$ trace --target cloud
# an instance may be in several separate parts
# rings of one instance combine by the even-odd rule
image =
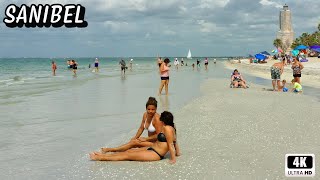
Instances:
[[[86,8],[85,20],[89,23],[87,28],[7,28],[2,22],[0,35],[2,42],[0,50],[1,56],[36,56],[40,51],[43,56],[50,49],[58,48],[54,53],[72,56],[94,56],[98,55],[119,56],[136,56],[147,55],[152,56],[158,53],[168,56],[174,56],[185,55],[190,47],[194,55],[210,55],[215,56],[228,55],[241,55],[246,54],[245,49],[259,52],[273,47],[272,43],[279,28],[279,11],[282,6],[280,0],[261,0],[257,1],[249,0],[89,0],[76,0],[72,1],[62,0],[14,0],[8,1],[0,0],[2,19],[4,15],[4,9],[9,3],[19,4],[44,3],[48,4],[57,3],[65,4],[70,3],[78,3]],[[292,20],[295,33],[297,37],[303,32],[311,33],[315,31],[320,18],[318,11],[320,7],[320,3],[316,3],[312,0],[292,1],[288,4],[292,14]],[[12,46],[23,50],[12,54]],[[103,49],[113,49],[105,55]],[[25,46],[23,42],[29,42],[31,46]],[[227,50],[232,46],[232,51]],[[302,12],[301,9],[309,9]]]
[[[259,3],[265,6],[272,6],[277,8],[281,8],[284,6],[280,4],[279,3],[268,0],[261,0]]]

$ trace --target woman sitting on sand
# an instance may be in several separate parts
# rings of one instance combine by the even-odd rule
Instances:
[[[90,160],[103,161],[157,161],[163,159],[165,154],[169,151],[170,153],[170,163],[176,163],[176,156],[180,156],[180,150],[178,144],[177,145],[176,131],[173,120],[175,119],[172,114],[168,111],[164,111],[161,115],[160,120],[164,125],[162,129],[162,132],[157,135],[157,140],[151,147],[141,148],[134,150],[116,153],[110,154],[105,154],[97,152],[90,153]]]
[[[245,89],[247,88],[247,86],[244,79],[240,73],[239,73],[237,69],[235,69],[232,76],[231,75],[231,80],[233,84],[233,87],[237,88],[239,85]]]
[[[160,121],[160,116],[157,112],[156,114],[157,106],[157,102],[155,98],[150,96],[146,104],[146,111],[143,115],[141,124],[135,136],[127,143],[115,148],[101,148],[102,153],[111,152],[121,152],[133,148],[151,146],[155,142],[157,138],[157,134],[161,132],[163,124]],[[148,132],[148,137],[140,137],[144,130],[145,128]]]

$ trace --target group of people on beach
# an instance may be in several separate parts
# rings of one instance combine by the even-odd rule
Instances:
[[[273,91],[280,91],[287,92],[288,90],[288,88],[286,86],[286,80],[282,80],[281,82],[281,76],[284,70],[285,64],[286,64],[286,60],[284,59],[282,59],[282,61],[273,64],[270,69],[271,71],[271,77],[272,81]],[[291,92],[301,93],[302,91],[302,87],[300,79],[301,77],[301,72],[304,67],[297,57],[294,56],[291,68],[293,72],[293,79],[291,80],[292,86]]]
[[[160,116],[157,112],[157,100],[153,97],[149,97],[149,98],[146,104],[146,112],[143,113],[141,123],[139,128],[137,132],[134,137],[129,140],[129,142],[114,148],[103,147],[100,152],[93,152],[89,154],[91,160],[100,161],[156,161],[164,159],[164,157],[169,151],[170,155],[170,159],[169,163],[176,163],[176,157],[181,155],[179,146],[177,140],[176,132],[177,132],[174,122],[174,117],[171,112],[166,111],[162,112]],[[148,133],[148,137],[140,137],[145,129]]]
[[[78,75],[77,74],[78,64],[79,63],[74,60],[67,60],[67,68],[73,71],[74,76]],[[125,75],[125,72],[128,67],[127,68],[126,63],[122,58],[119,62],[120,67],[122,76],[123,75]],[[94,68],[92,71],[93,72],[99,72],[99,59],[97,58],[95,58],[95,60],[93,64]],[[55,76],[56,76],[57,65],[55,61],[52,61],[51,63],[52,75]],[[130,59],[130,63],[129,64],[130,70],[132,70],[133,60],[134,59]],[[89,69],[93,68],[92,67],[91,62],[88,66]]]

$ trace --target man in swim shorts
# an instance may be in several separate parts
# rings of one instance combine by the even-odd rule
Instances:
[[[281,91],[281,86],[280,82],[281,78],[281,74],[283,73],[285,60],[282,60],[282,62],[278,62],[273,64],[270,69],[271,73],[271,77],[272,81],[273,91]],[[276,83],[277,85],[277,90],[276,87]]]

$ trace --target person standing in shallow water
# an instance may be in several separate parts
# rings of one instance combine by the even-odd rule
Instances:
[[[123,71],[123,75],[125,75],[125,71],[127,67],[126,68],[126,63],[122,58],[119,63],[121,67],[121,75]]]
[[[55,62],[53,60],[52,62],[52,70],[53,76],[56,76],[56,72],[57,66]]]
[[[205,70],[207,70],[208,64],[208,59],[206,57],[204,61],[205,66]]]
[[[78,63],[74,60],[72,60],[71,63],[73,70],[74,76],[78,75],[77,74],[77,69]]]
[[[95,63],[94,64],[95,68],[95,72],[99,72],[99,62],[98,58],[95,58]]]
[[[160,68],[160,75],[161,81],[159,89],[159,93],[158,94],[160,97],[163,87],[165,87],[165,91],[166,95],[168,95],[168,91],[169,79],[169,70],[170,72],[169,63],[170,61],[167,57],[161,65]]]

